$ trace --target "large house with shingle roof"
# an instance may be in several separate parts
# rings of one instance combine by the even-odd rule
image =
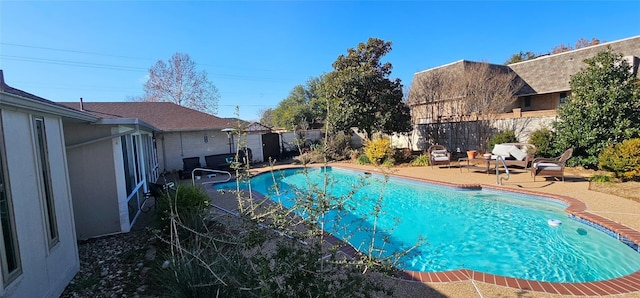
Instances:
[[[547,55],[517,63],[506,65],[489,64],[489,68],[506,69],[515,73],[523,85],[516,93],[517,100],[510,106],[505,106],[502,114],[498,116],[502,127],[517,128],[516,132],[522,141],[526,142],[530,132],[547,125],[554,119],[558,108],[571,93],[569,84],[571,76],[586,67],[584,60],[594,56],[599,52],[610,49],[614,52],[622,54],[624,58],[632,66],[632,70],[637,76],[640,63],[640,35],[629,38],[600,44],[553,55]],[[442,95],[442,93],[430,92],[429,85],[437,73],[447,72],[462,75],[468,66],[484,62],[460,61],[418,72],[414,76],[409,95],[408,101],[414,126],[414,138],[418,147],[412,149],[424,149],[433,142],[448,143],[450,148],[465,147],[456,141],[451,130],[445,140],[434,140],[428,136],[429,131],[438,130],[447,134],[447,127],[454,123],[463,123],[467,121],[472,121],[473,117],[450,107],[455,106],[456,94],[444,94],[445,98],[430,99],[429,96],[435,94]]]
[[[517,105],[524,111],[549,110],[555,110],[563,103],[566,96],[571,92],[569,83],[572,76],[587,66],[583,60],[596,56],[600,52],[610,48],[613,52],[622,54],[624,59],[632,66],[632,70],[637,76],[640,63],[640,36],[629,38],[587,47],[557,54],[542,56],[534,59],[508,65],[526,84],[519,92]]]

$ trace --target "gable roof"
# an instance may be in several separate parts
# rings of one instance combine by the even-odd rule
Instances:
[[[631,56],[640,57],[640,36],[637,36],[629,38],[587,47],[552,55],[544,56],[538,58],[507,65],[516,72],[520,78],[524,80],[531,89],[527,95],[532,94],[541,94],[566,91],[570,90],[570,77],[588,66],[583,61],[588,58],[596,56],[599,52],[607,50],[609,47],[616,53],[622,53],[623,56]]]
[[[510,73],[514,72],[507,66],[503,65],[472,61],[463,59],[447,64],[418,72],[414,74],[413,81],[410,88],[409,97],[409,106],[425,104],[424,99],[424,88],[431,88],[422,85],[425,83],[431,78],[436,78],[436,83],[440,86],[447,84],[456,77],[460,77],[469,71],[481,65],[486,65],[491,72]],[[444,88],[439,95],[443,97],[439,100],[448,100],[461,97],[458,91],[451,88]],[[526,88],[526,84],[517,93],[517,94],[522,93],[522,89]]]
[[[258,122],[254,122],[250,124],[245,128],[246,133],[247,132],[271,132],[272,130],[273,129],[269,127]]]
[[[83,102],[81,107],[81,102],[59,102],[59,104],[89,113],[104,119],[131,118],[136,118],[147,123],[160,130],[166,132],[183,131],[199,131],[225,128],[234,125],[228,120],[195,110],[191,109],[169,102]]]

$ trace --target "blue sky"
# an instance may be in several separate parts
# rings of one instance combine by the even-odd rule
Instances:
[[[239,106],[239,117],[246,120],[258,120],[260,110],[275,107],[297,85],[331,70],[337,57],[372,36],[393,42],[392,51],[384,58],[394,66],[391,77],[401,79],[405,87],[409,87],[415,72],[463,59],[501,63],[519,51],[547,52],[560,43],[573,45],[580,38],[611,41],[640,35],[638,20],[640,1],[605,2],[507,1],[490,2],[382,1],[179,1],[2,1],[0,5],[0,66],[9,85],[54,101],[78,101],[81,96],[86,101],[125,101],[134,96],[142,95],[148,69],[159,60],[168,60],[174,52],[188,53],[219,89],[221,96],[217,115],[221,117],[236,117],[235,106]]]

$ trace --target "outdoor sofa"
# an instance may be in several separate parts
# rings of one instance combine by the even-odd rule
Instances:
[[[496,159],[498,155],[503,157],[507,166],[507,167],[516,166],[524,168],[525,170],[529,168],[533,160],[534,160],[537,149],[535,145],[526,143],[504,143],[500,144],[496,144],[493,149],[491,153],[492,154],[491,158]]]

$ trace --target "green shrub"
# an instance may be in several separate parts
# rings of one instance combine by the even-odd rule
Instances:
[[[588,181],[595,182],[610,183],[615,181],[615,178],[610,175],[602,174],[596,174],[598,175],[591,176]]]
[[[536,156],[541,157],[554,157],[555,155],[553,148],[553,132],[546,128],[542,128],[533,132],[530,137],[528,143],[535,145],[537,149]]]
[[[411,164],[413,166],[428,166],[430,161],[429,155],[427,154],[421,154],[412,161]]]
[[[393,159],[398,163],[402,163],[411,162],[412,158],[412,151],[408,148],[400,148],[402,149],[398,149],[394,150],[394,152]]]
[[[625,181],[632,180],[640,180],[640,138],[626,140],[621,143],[609,146],[600,153],[598,157],[599,167],[603,170],[614,172],[615,177],[620,178]]]
[[[392,167],[394,166],[396,162],[394,158],[392,157],[384,159],[382,166],[387,167]]]
[[[298,161],[302,164],[317,163],[324,163],[326,157],[328,161],[330,159],[328,151],[328,147],[327,147],[322,144],[312,144],[309,150],[294,158],[294,159]]]
[[[362,154],[358,156],[356,160],[356,163],[362,165],[367,165],[372,163],[370,161],[366,154]]]
[[[388,158],[392,157],[394,151],[391,145],[391,140],[387,136],[381,135],[373,138],[373,140],[369,140],[365,141],[365,153],[372,164],[377,165],[381,164]]]
[[[494,148],[495,144],[510,143],[514,143],[518,142],[518,140],[515,135],[515,132],[512,130],[507,130],[500,132],[493,135],[489,140],[487,144],[487,150],[490,151]]]
[[[347,159],[351,158],[351,136],[347,133],[339,132],[333,135],[328,138],[326,144],[327,148],[327,155],[328,159],[338,161]]]
[[[182,184],[177,186],[176,190],[168,192],[156,200],[157,208],[157,214],[156,218],[158,227],[163,231],[167,231],[170,226],[172,219],[177,221],[189,228],[198,230],[202,225],[202,221],[207,211],[209,203],[209,196],[205,191],[198,187],[186,184]]]

